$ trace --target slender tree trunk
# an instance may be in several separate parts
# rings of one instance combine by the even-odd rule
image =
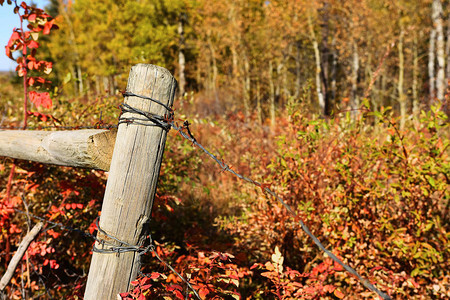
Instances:
[[[73,94],[76,96],[78,96],[78,84],[75,76],[76,76],[77,73],[76,68],[76,64],[72,64],[71,67],[71,80],[73,87]]]
[[[212,73],[211,84],[214,94],[216,91],[216,87],[217,89],[216,83],[217,85],[218,70],[217,66],[215,49],[212,43],[210,36],[208,35],[207,41],[208,43],[208,47],[210,51],[211,57],[212,69]]]
[[[336,100],[336,86],[337,62],[337,58],[338,56],[336,48],[336,39],[335,35],[333,35],[332,44],[332,51],[331,56],[332,54],[332,58],[331,75],[330,73],[331,79],[331,99],[335,104]]]
[[[59,0],[58,2],[59,6],[59,10],[66,22],[68,26],[69,37],[68,41],[69,45],[71,45],[73,53],[75,60],[76,68],[78,83],[78,91],[81,96],[82,94],[84,89],[83,84],[83,79],[81,67],[80,63],[80,59],[79,55],[78,46],[76,42],[76,37],[74,31],[73,24],[67,12],[67,6],[63,0]]]
[[[109,85],[108,78],[106,76],[102,76],[103,86],[104,91],[109,93]]]
[[[242,77],[239,71],[240,71],[238,51],[239,45],[242,44],[240,29],[237,21],[236,20],[236,5],[235,1],[231,1],[230,6],[228,17],[230,21],[231,26],[231,30],[235,33],[231,37],[231,42],[230,49],[232,57],[231,81],[230,84],[234,87],[238,86],[241,81]]]
[[[82,95],[84,90],[83,80],[81,66],[78,62],[77,64],[77,70],[78,82],[78,86],[79,90],[78,91],[80,95]]]
[[[316,89],[320,111],[322,115],[326,115],[326,107],[323,93],[322,89],[321,74],[321,59],[318,42],[312,25],[312,22],[310,14],[308,14],[308,24],[310,35],[311,40],[312,40],[315,58],[316,72],[315,77],[316,85]]]
[[[282,98],[282,73],[284,65],[283,63],[278,63],[280,64],[277,64],[276,72],[277,76],[276,85],[275,99],[276,103],[279,103],[281,98]]]
[[[268,76],[269,80],[270,95],[269,100],[270,112],[271,126],[272,130],[274,129],[275,125],[275,89],[273,79],[273,63],[271,59],[269,62]]]
[[[235,48],[236,47],[232,47],[231,49],[232,57],[232,76],[235,77],[238,72],[238,57],[237,52]]]
[[[450,13],[448,13],[447,22],[447,36],[446,51],[447,61],[446,74],[447,72],[446,77],[447,87],[449,86],[450,82]]]
[[[353,48],[352,59],[352,67],[351,88],[351,107],[352,111],[351,115],[352,115],[354,119],[358,114],[357,110],[359,107],[358,85],[359,61],[359,58],[358,49],[357,45],[355,41],[353,41],[352,50]]]
[[[257,119],[259,124],[261,125],[262,123],[262,116],[261,99],[260,88],[260,84],[259,77],[256,81],[256,101]]]
[[[217,90],[218,66],[217,68],[217,65],[216,54],[214,46],[212,43],[210,35],[208,33],[208,46],[211,54],[212,72],[213,72],[211,86],[212,84],[212,91],[214,95],[216,109],[220,107],[220,103]]]
[[[397,91],[398,89],[398,100],[400,107],[400,113],[401,117],[400,124],[400,129],[403,130],[405,125],[406,119],[406,101],[404,93],[404,55],[403,51],[404,33],[403,27],[401,24],[400,27],[401,25],[400,34],[398,45],[399,65],[399,73]]]
[[[301,46],[301,42],[299,41],[297,41],[296,46],[296,54],[295,58],[296,70],[296,74],[295,89],[294,98],[298,98],[300,96],[301,86],[301,50],[300,52]]]
[[[380,95],[381,93],[380,105],[385,105],[385,95],[387,95],[387,89],[386,91],[387,85],[387,77],[384,73],[380,74],[381,84]]]
[[[330,51],[328,41],[329,33],[330,25],[329,27],[330,6],[329,1],[324,1],[323,6],[320,13],[321,17],[321,38],[321,70],[322,88],[324,100],[325,107],[324,108],[324,115],[329,115],[330,90],[329,89],[329,61]]]
[[[418,43],[417,32],[414,32],[413,35],[413,72],[412,93],[413,101],[412,105],[413,115],[416,119],[419,115],[420,106],[419,102],[418,91],[418,84],[419,68],[418,47]]]
[[[179,60],[178,58],[179,66],[179,82],[178,80],[179,88],[179,94],[182,98],[184,96],[185,92],[186,81],[185,76],[185,43],[184,28],[184,24],[186,17],[185,13],[181,13],[179,17],[178,27],[179,43]]]
[[[291,97],[291,93],[289,88],[288,85],[288,81],[287,74],[288,76],[288,71],[286,67],[287,62],[285,58],[283,64],[284,67],[279,71],[282,71],[282,84],[283,96],[281,100],[284,102],[279,102],[279,106],[284,105],[285,101]]]
[[[250,66],[247,55],[245,54],[243,55],[244,71],[244,79],[243,83],[244,99],[244,105],[245,115],[249,117],[250,111],[250,90],[251,86],[250,71]]]
[[[442,17],[443,11],[442,4],[440,0],[433,0],[432,13],[433,25],[436,31],[436,49],[437,61],[436,84],[436,96],[439,101],[443,102],[446,84],[445,79],[445,59],[444,44],[443,21]]]
[[[95,78],[95,85],[96,93],[97,95],[101,93],[100,82],[100,76],[96,75]]]
[[[429,102],[431,105],[434,101],[436,96],[435,79],[435,50],[436,30],[431,28],[429,45],[428,58],[428,65],[429,87]]]

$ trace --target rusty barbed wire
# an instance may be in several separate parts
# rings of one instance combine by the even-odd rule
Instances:
[[[191,124],[186,119],[181,126],[174,121],[174,112],[172,108],[155,99],[145,96],[129,92],[122,92],[124,97],[130,96],[137,97],[152,101],[166,108],[168,112],[163,116],[148,113],[123,103],[119,107],[122,112],[117,125],[109,124],[105,124],[101,121],[92,126],[60,126],[56,125],[48,126],[35,126],[26,129],[31,130],[44,130],[48,129],[65,130],[92,129],[107,129],[118,128],[120,124],[135,125],[157,126],[167,131],[172,128],[178,132],[181,136],[199,148],[218,164],[222,170],[230,173],[240,179],[261,188],[262,192],[268,194],[277,200],[290,214],[300,225],[303,231],[312,239],[315,244],[333,260],[354,276],[368,289],[378,294],[381,298],[387,300],[392,298],[381,291],[360,275],[352,268],[343,262],[335,255],[331,251],[327,250],[316,236],[310,231],[308,227],[292,208],[283,199],[270,189],[268,184],[261,183],[243,175],[232,169],[224,160],[219,158],[208,150],[196,140],[189,127]],[[148,237],[150,243],[146,246],[138,246],[129,244],[110,235],[100,228],[97,217],[96,222],[98,231],[107,237],[125,246],[119,246],[99,238],[82,230],[67,226],[61,223],[54,222],[21,210],[13,208],[16,212],[27,215],[33,218],[61,228],[62,229],[78,233],[110,248],[106,249],[97,249],[94,244],[93,251],[103,253],[113,253],[136,252],[140,255],[150,252],[162,263],[178,276],[193,292],[198,299],[201,299],[196,291],[189,282],[167,263],[159,257],[155,250],[151,236]],[[123,113],[139,114],[144,118],[127,118],[121,117]],[[8,130],[19,129],[24,129],[20,126],[6,126],[2,125],[0,129]],[[140,276],[146,274],[139,272]]]
[[[166,125],[162,127],[158,122],[158,126],[165,128],[169,126],[174,129],[184,138],[190,141],[194,145],[198,147],[219,165],[223,171],[229,172],[238,178],[261,188],[263,192],[267,193],[276,199],[291,215],[300,225],[304,232],[312,239],[314,243],[334,261],[343,267],[348,272],[354,276],[368,289],[378,294],[382,299],[391,300],[390,296],[381,291],[352,268],[345,263],[330,251],[326,249],[324,245],[320,241],[309,229],[307,225],[303,221],[287,203],[273,191],[270,189],[268,184],[261,183],[250,178],[240,174],[235,171],[227,164],[209,151],[195,139],[189,127],[190,123],[186,120],[180,127],[174,120],[174,116],[173,109],[152,98],[127,92],[123,92],[123,97],[131,96],[138,97],[149,100],[162,105],[168,110],[168,114],[163,117],[159,116],[157,119],[159,123],[162,118]],[[133,108],[133,112],[145,117],[149,114],[137,109]],[[153,115],[147,120],[152,121],[156,117]],[[133,124],[131,121],[128,125]]]

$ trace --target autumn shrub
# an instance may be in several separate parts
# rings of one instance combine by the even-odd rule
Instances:
[[[445,115],[436,107],[421,116],[421,120],[401,133],[389,111],[375,114],[380,122],[374,126],[367,126],[364,117],[355,122],[348,117],[325,120],[308,118],[299,112],[293,114],[283,133],[277,137],[276,155],[266,169],[262,166],[257,169],[283,199],[296,209],[315,235],[331,250],[365,277],[375,282],[381,288],[396,298],[413,297],[439,297],[447,294],[449,253],[448,246],[448,175],[449,171],[448,148],[448,127]],[[259,193],[244,200],[243,213],[239,216],[222,216],[218,222],[222,229],[235,237],[234,249],[248,249],[250,261],[268,260],[276,246],[280,247],[285,266],[304,274],[326,260],[324,256],[301,230],[281,205]],[[371,295],[346,272],[340,272],[325,282],[340,287],[347,297],[359,298]],[[273,284],[265,282],[265,289],[274,290]]]
[[[447,120],[437,107],[424,113],[404,131],[399,131],[396,121],[389,110],[362,114],[357,122],[344,114],[331,119],[319,119],[299,108],[286,112],[277,121],[277,126],[272,128],[238,112],[223,116],[191,117],[179,107],[176,122],[190,119],[192,132],[200,142],[230,165],[232,169],[268,185],[293,207],[312,231],[327,247],[366,278],[395,298],[437,298],[446,296],[449,278],[447,273],[449,256],[448,231],[448,178],[449,170]],[[161,257],[183,275],[205,299],[251,298],[258,299],[370,298],[374,295],[317,249],[284,208],[256,187],[242,182],[226,173],[191,143],[172,131],[168,136],[153,213],[151,233]],[[5,254],[0,257],[0,272],[4,271],[7,263],[27,229],[36,220],[14,210],[19,209],[51,221],[42,234],[32,245],[21,267],[8,288],[10,297],[30,296],[81,299],[89,265],[93,240],[79,232],[95,233],[95,220],[100,210],[107,176],[104,172],[20,162],[13,182],[10,199],[2,204],[0,244]],[[120,112],[115,106],[122,100],[118,97],[98,96],[67,100],[55,99],[55,117],[64,125],[92,125],[114,122]],[[123,292],[129,299],[160,297],[179,299],[187,294],[193,298],[186,285],[151,254],[143,256],[143,271],[148,275],[138,277],[132,290]],[[0,183],[5,187],[8,180],[10,161],[3,159],[0,165]],[[31,120],[35,126],[43,125],[42,120]],[[1,196],[5,200],[7,190],[2,189]]]

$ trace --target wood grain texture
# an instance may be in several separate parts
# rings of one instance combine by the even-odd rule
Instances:
[[[0,130],[0,156],[5,156],[18,159],[34,161],[49,164],[98,169],[108,171],[112,157],[116,134],[116,130],[92,129],[85,130],[61,131]]]
[[[119,125],[111,166],[103,203],[100,221],[100,227],[109,234],[132,245],[142,245],[148,232],[148,224],[150,217],[167,134],[164,130],[158,127],[124,123]],[[131,281],[135,279],[140,266],[139,255],[133,251],[119,254],[106,254],[93,252],[85,294],[85,300],[116,299],[118,293],[128,291]],[[176,81],[167,69],[152,65],[140,64],[132,68],[129,77],[127,91],[137,94],[151,97],[168,105],[172,105],[177,85]],[[136,97],[125,97],[125,103],[141,110],[162,116],[167,112],[165,108],[151,101]],[[141,117],[127,112],[122,117],[126,118]],[[96,243],[97,248],[109,248]]]

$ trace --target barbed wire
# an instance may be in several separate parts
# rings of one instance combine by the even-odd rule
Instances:
[[[392,298],[381,291],[335,255],[324,246],[320,241],[309,229],[298,214],[279,196],[268,187],[271,185],[258,182],[235,171],[226,163],[208,150],[196,140],[189,127],[191,124],[186,119],[181,126],[174,119],[174,112],[172,108],[153,98],[129,92],[122,92],[124,97],[132,96],[152,101],[166,108],[167,112],[164,116],[160,116],[146,112],[123,103],[119,107],[122,112],[117,125],[109,124],[105,124],[101,121],[93,126],[35,126],[26,129],[31,130],[38,130],[55,129],[59,130],[96,129],[107,129],[118,128],[120,124],[135,125],[157,126],[168,132],[172,128],[178,132],[181,136],[199,148],[218,164],[222,170],[230,173],[236,177],[260,188],[263,192],[268,194],[277,200],[289,213],[300,226],[305,233],[312,239],[314,243],[334,261],[340,265],[347,271],[354,276],[368,289],[378,294],[381,298],[387,300]],[[148,237],[149,242],[147,246],[142,246],[132,245],[113,236],[101,229],[98,223],[98,218],[95,220],[98,231],[105,236],[119,244],[112,243],[79,229],[74,228],[60,223],[54,222],[27,212],[14,208],[16,212],[30,216],[33,218],[73,232],[77,232],[84,236],[92,239],[104,247],[109,247],[100,249],[93,246],[93,252],[102,253],[113,253],[136,252],[141,255],[151,252],[160,262],[166,266],[180,278],[193,292],[198,299],[201,299],[197,292],[187,280],[157,254],[150,235]],[[123,113],[139,114],[142,118],[131,117],[124,118]],[[23,129],[23,127],[17,126],[0,126],[0,129]],[[147,275],[139,271],[140,276]]]
[[[156,116],[135,108],[130,107],[127,103],[127,112],[131,111],[142,116],[155,123],[155,125],[164,128],[170,127],[174,129],[184,138],[188,140],[198,147],[219,165],[223,171],[229,172],[238,178],[259,187],[263,192],[267,193],[276,199],[291,215],[300,225],[303,230],[314,242],[314,243],[334,261],[340,265],[347,271],[354,276],[368,289],[378,294],[381,298],[387,300],[392,298],[381,291],[367,280],[362,277],[359,273],[345,263],[330,251],[326,249],[324,245],[320,241],[309,229],[307,225],[303,221],[296,213],[283,199],[270,189],[268,184],[261,183],[250,178],[240,174],[235,171],[227,164],[209,151],[195,139],[189,127],[191,124],[185,120],[181,126],[174,121],[174,113],[173,109],[152,98],[128,92],[123,92],[123,96],[126,97],[130,96],[137,97],[155,102],[164,106],[168,111],[165,116]],[[126,122],[129,124],[133,124],[132,119],[131,122]],[[157,123],[153,121],[157,119]]]
[[[11,208],[16,212],[32,218],[68,231],[75,232],[92,239],[103,246],[107,246],[110,248],[101,248],[103,249],[96,248],[94,243],[92,251],[98,253],[109,254],[129,252],[135,252],[140,256],[150,252],[164,265],[179,277],[189,288],[199,300],[202,300],[198,293],[190,283],[168,263],[159,256],[155,248],[151,235],[147,235],[148,245],[146,246],[142,246],[132,245],[109,234],[100,227],[98,222],[100,217],[96,217],[95,223],[98,231],[102,234],[120,244],[124,245],[126,246],[117,245],[99,237],[82,230],[65,225],[61,223],[55,222],[33,214],[27,211],[26,212],[16,208]],[[139,269],[138,274],[145,277],[148,274],[142,273]]]

